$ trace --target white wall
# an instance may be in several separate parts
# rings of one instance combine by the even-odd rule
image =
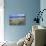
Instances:
[[[0,42],[4,41],[4,10],[3,6],[4,6],[3,0],[0,0]]]
[[[46,9],[46,0],[40,0],[40,7],[41,11],[44,9]],[[44,11],[43,14],[43,21],[44,19],[43,23],[41,20],[40,24],[44,26],[46,26],[46,11]]]

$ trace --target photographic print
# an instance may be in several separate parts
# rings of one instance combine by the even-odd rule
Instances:
[[[14,14],[16,15],[11,15],[9,18],[9,24],[12,25],[25,25],[26,24],[26,20],[24,19],[26,19],[24,14]]]

